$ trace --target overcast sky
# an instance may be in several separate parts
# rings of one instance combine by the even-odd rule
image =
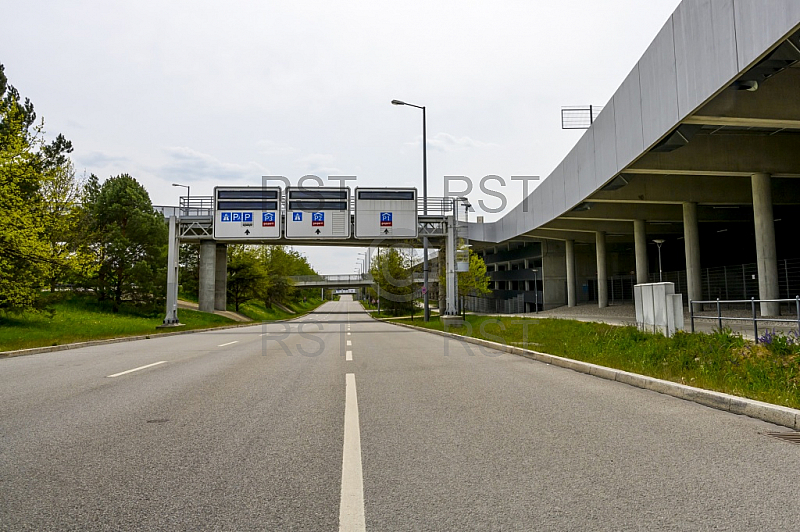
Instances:
[[[560,108],[569,105],[605,105],[677,6],[680,0],[616,0],[376,1],[115,1],[8,2],[0,19],[0,60],[11,83],[32,100],[50,138],[61,132],[73,142],[76,170],[102,178],[128,172],[146,187],[154,204],[175,205],[184,190],[170,186],[175,182],[190,185],[192,195],[211,195],[215,185],[260,185],[262,175],[284,175],[294,183],[303,175],[356,175],[360,186],[422,186],[421,110],[390,105],[393,98],[427,107],[429,196],[442,195],[444,175],[465,175],[477,182],[485,175],[496,174],[507,180],[508,210],[521,200],[521,182],[509,182],[510,175],[548,175],[577,141],[582,132],[561,130]],[[350,273],[355,266],[358,248],[300,247],[320,273]],[[473,192],[472,204],[482,196],[489,207],[499,206],[496,199]],[[478,211],[488,221],[502,216]]]

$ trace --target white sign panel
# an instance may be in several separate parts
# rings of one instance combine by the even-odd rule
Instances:
[[[298,187],[287,187],[287,197],[286,237],[300,239],[344,239],[350,237],[350,188],[316,187],[312,188]]]
[[[215,187],[215,194],[214,239],[268,240],[281,238],[281,212],[280,207],[281,189],[277,187]]]
[[[394,239],[414,238],[418,237],[417,202],[417,191],[413,188],[355,188],[355,237],[361,239],[396,238]]]

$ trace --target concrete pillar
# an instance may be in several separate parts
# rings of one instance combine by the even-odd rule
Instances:
[[[446,261],[443,260],[446,255],[445,247],[440,247],[437,257],[438,271],[438,275],[437,280],[445,279],[446,273]],[[446,308],[446,294],[445,287],[440,284],[442,283],[438,281],[437,285],[440,315],[443,314]]]
[[[644,220],[634,220],[635,259],[636,267],[636,280],[637,284],[649,283],[647,244],[647,240]]]
[[[226,310],[227,296],[227,244],[216,244],[215,277],[214,310]]]
[[[602,231],[598,231],[596,234],[597,273],[597,284],[598,308],[604,308],[608,306],[607,262],[606,251],[606,233]]]
[[[700,259],[700,251],[699,232],[697,212],[697,203],[686,202],[682,204],[683,210],[684,239],[687,277],[687,296],[688,300],[702,300],[702,279]]]
[[[200,247],[199,282],[199,292],[198,296],[199,306],[199,310],[205,312],[213,312],[214,308],[215,290],[216,245],[214,241],[203,240]]]
[[[577,298],[577,291],[575,269],[575,240],[566,240],[566,268],[567,290],[568,307],[572,307],[576,306]]]
[[[759,299],[776,299],[780,297],[778,277],[778,270],[770,175],[765,173],[755,173],[751,177],[755,229],[759,294]],[[760,303],[762,316],[780,316],[780,303]]]

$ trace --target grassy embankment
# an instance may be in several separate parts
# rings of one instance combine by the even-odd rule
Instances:
[[[226,317],[185,309],[179,309],[179,317],[184,326],[177,329],[155,329],[162,323],[164,311],[150,312],[131,306],[123,305],[119,313],[112,313],[110,305],[102,304],[92,297],[73,295],[51,306],[56,311],[51,319],[46,313],[27,313],[20,315],[0,315],[0,352],[37,347],[50,346],[100,339],[142,335],[152,335],[179,330],[201,329],[235,324],[236,322]],[[293,315],[278,309],[267,309],[260,303],[247,304],[245,310],[249,318],[259,321],[269,321],[295,317],[314,309],[322,302],[314,299],[289,306],[298,314]]]
[[[452,332],[627,371],[702,388],[800,409],[800,346],[785,337],[768,338],[769,344],[755,344],[727,331],[708,334],[679,332],[671,338],[642,332],[633,327],[624,327],[557,319],[532,319],[467,316],[468,326],[448,329]],[[418,319],[412,324],[440,330],[443,326],[437,317],[426,324]],[[411,320],[400,321],[411,324]]]
[[[27,313],[20,315],[0,315],[0,352],[5,351],[37,347],[58,345],[91,340],[140,335],[152,335],[174,330],[175,329],[155,329],[162,323],[164,312],[147,312],[132,306],[123,305],[119,313],[112,313],[109,305],[102,304],[93,298],[74,295],[52,305],[55,313],[51,319],[46,313]],[[233,320],[217,315],[183,309],[179,311],[180,321],[186,325],[179,330],[205,328],[233,324]]]
[[[400,320],[404,318],[412,319],[412,317],[409,311],[402,312],[386,311],[384,307],[380,313],[377,312],[377,304],[373,304],[369,301],[365,300],[360,300],[359,302],[365,310],[369,311],[372,316],[376,318],[381,318],[396,319]],[[422,304],[418,303],[413,315],[413,321],[415,323],[422,320],[423,312]],[[431,316],[438,316],[438,308],[434,307],[431,310]]]
[[[296,313],[291,314],[275,306],[270,307],[266,307],[263,302],[252,300],[241,305],[238,313],[242,314],[255,321],[271,321],[296,318],[313,310],[319,306],[324,302],[318,298],[311,298],[306,301],[294,302],[283,305]],[[235,310],[233,306],[229,305],[229,310]]]

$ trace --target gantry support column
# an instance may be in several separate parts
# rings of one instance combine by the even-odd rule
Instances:
[[[779,290],[777,257],[775,236],[770,174],[756,173],[751,177],[755,229],[759,291],[759,299],[778,299],[780,295]],[[780,316],[780,303],[760,303],[762,316]]]
[[[214,310],[226,310],[227,296],[227,244],[216,244],[215,277]]]
[[[682,204],[683,210],[684,239],[687,277],[687,293],[688,300],[702,300],[702,278],[700,260],[700,249],[699,232],[697,212],[697,203],[686,202]]]
[[[214,241],[208,240],[202,240],[200,246],[199,275],[199,292],[198,296],[199,306],[199,310],[205,312],[214,312],[215,288],[216,254],[216,245]]]
[[[179,325],[177,313],[178,287],[179,273],[179,241],[177,237],[178,227],[178,219],[175,215],[169,217],[169,238],[168,257],[167,280],[166,305],[166,315],[161,325],[165,326]]]
[[[575,265],[575,240],[566,240],[566,267],[567,289],[567,298],[569,307],[575,307],[577,303]]]
[[[597,282],[598,308],[604,308],[608,306],[608,293],[607,270],[606,247],[606,233],[602,231],[597,231],[596,236],[597,273]]]
[[[645,220],[634,220],[634,237],[636,277],[637,284],[643,284],[649,282],[647,243],[645,224]]]

